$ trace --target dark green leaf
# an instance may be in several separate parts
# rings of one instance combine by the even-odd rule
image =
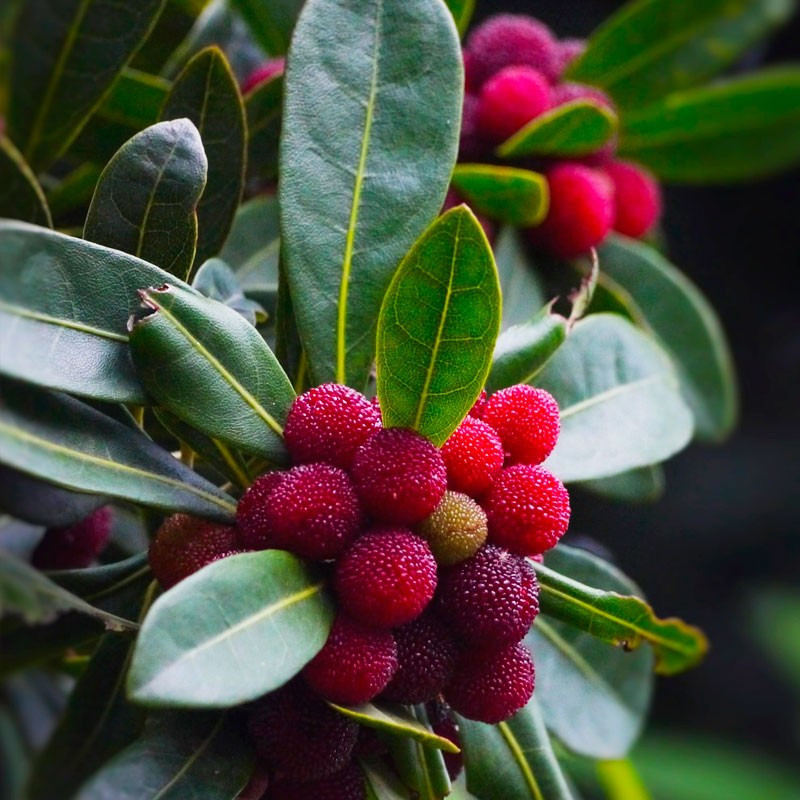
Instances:
[[[376,759],[361,763],[365,776],[367,795],[367,800],[410,800],[410,791],[399,780],[393,769],[384,762]]]
[[[380,313],[377,336],[377,388],[384,424],[388,427],[406,427],[414,429],[440,446],[458,426],[476,400],[485,382],[500,324],[501,302],[498,276],[490,247],[481,226],[468,208],[461,206],[438,218],[419,239],[399,267],[387,291]]]
[[[195,126],[186,118],[151,126],[135,136],[120,149],[101,174],[88,213],[84,229],[84,239],[125,252],[157,265],[183,280],[187,279],[193,263],[198,234],[196,209],[206,183],[207,163],[202,142]]]
[[[195,289],[204,296],[222,303],[238,313],[252,326],[265,321],[267,317],[266,313],[261,305],[245,296],[236,274],[223,260],[214,258],[205,262],[197,272],[192,284]]]
[[[283,461],[286,456],[282,438],[282,426],[295,395],[292,386],[270,349],[255,329],[235,311],[213,300],[167,285],[142,291],[143,303],[151,312],[134,324],[130,338],[131,352],[143,381],[152,395],[167,409],[202,432],[273,461]],[[198,384],[204,388],[201,394],[196,391]]]
[[[771,662],[775,665],[800,698],[800,591],[795,587],[786,586],[767,586],[755,590],[746,620],[748,632]]]
[[[475,6],[475,0],[445,0],[446,4],[451,12],[458,31],[462,38],[468,28],[474,12]]]
[[[9,135],[36,171],[45,168],[64,152],[108,92],[117,76],[146,38],[161,10],[165,0],[141,0],[135,3],[120,3],[115,0],[28,0],[22,6],[12,41],[11,86],[7,122]]]
[[[747,180],[772,174],[800,161],[800,69],[787,67],[763,70],[753,75],[710,86],[673,94],[638,111],[632,111],[623,118],[620,153],[649,167],[663,180],[690,183],[729,182]]]
[[[517,158],[528,156],[574,157],[590,154],[598,151],[616,135],[619,120],[614,112],[595,102],[580,99],[561,105],[534,119],[497,148],[497,155],[503,158]]]
[[[629,108],[645,105],[670,92],[703,83],[729,66],[793,12],[793,0],[705,0],[701,3],[676,3],[671,0],[639,0],[625,6],[601,26],[590,38],[586,52],[568,71],[569,79],[598,85],[608,91],[620,105]]]
[[[56,219],[76,209],[88,206],[101,173],[101,168],[95,164],[85,163],[75,169],[48,191],[47,198],[52,215]]]
[[[292,32],[303,4],[303,0],[272,0],[268,3],[257,0],[231,0],[232,5],[241,15],[247,23],[253,36],[266,52],[272,55],[282,55],[288,50]]]
[[[281,127],[281,116],[283,97],[283,78],[279,76],[258,85],[244,97],[248,131],[248,152],[247,165],[248,177],[252,179],[273,180],[277,177],[279,140]]]
[[[628,503],[650,503],[660,499],[663,494],[665,486],[665,478],[663,470],[658,464],[638,468],[612,476],[592,481],[581,482],[576,485],[593,493],[611,500]]]
[[[398,263],[441,208],[456,156],[463,81],[460,47],[451,17],[443,3],[417,0],[388,4],[380,0],[352,0],[344,13],[338,0],[308,0],[297,24],[287,68],[281,158],[280,204],[286,269],[300,335],[308,355],[313,383],[335,381],[362,389],[367,382],[374,354],[375,325],[382,299]]]
[[[165,120],[185,117],[191,120],[199,131],[208,161],[208,174],[206,186],[197,209],[198,233],[196,261],[200,263],[219,253],[225,241],[241,198],[244,185],[246,150],[246,129],[244,108],[237,84],[224,55],[218,48],[212,47],[202,51],[191,60],[177,78],[162,108],[161,118]]]
[[[693,426],[691,413],[680,396],[678,380],[670,361],[657,345],[627,321],[615,315],[597,313],[575,324],[569,336],[535,380],[536,385],[549,391],[558,402],[561,413],[561,430],[557,446],[545,465],[564,481],[581,481],[606,477],[664,460],[685,446],[691,438]]]
[[[252,700],[280,686],[293,677],[324,646],[333,618],[333,607],[324,592],[324,581],[312,573],[305,563],[284,551],[268,550],[236,555],[216,561],[178,584],[156,601],[146,618],[139,636],[128,683],[129,694],[136,700],[147,704],[183,707],[226,707]]]
[[[135,132],[155,124],[159,118],[160,110],[169,92],[171,86],[170,82],[158,76],[149,74],[136,69],[124,68],[96,113],[100,118],[128,126]]]
[[[0,133],[0,217],[9,218],[52,227],[52,221],[44,194],[34,174],[14,145]]]
[[[10,466],[67,488],[103,494],[171,512],[180,511],[222,521],[230,521],[235,512],[235,502],[226,494],[186,467],[140,432],[132,429],[68,396],[44,392],[0,378],[0,460]]]
[[[452,185],[475,211],[503,223],[523,227],[538,225],[546,217],[549,205],[548,182],[542,174],[519,168],[485,164],[458,164],[452,174]]]
[[[495,259],[500,279],[502,299],[502,330],[521,323],[527,323],[545,304],[549,298],[545,295],[545,291],[525,248],[520,232],[510,226],[502,229],[495,239],[494,246]]]

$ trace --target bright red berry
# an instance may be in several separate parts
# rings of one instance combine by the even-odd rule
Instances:
[[[379,521],[394,524],[411,525],[421,521],[435,509],[444,494],[447,484],[446,469],[439,450],[417,433],[407,429],[393,428],[379,430],[359,448],[353,460],[351,473],[359,496],[366,511]]]
[[[437,566],[429,545],[420,537],[405,528],[392,529],[375,529],[358,538],[339,559],[336,565],[335,589],[342,608],[352,619],[372,627],[389,628],[405,624],[419,616],[433,597],[437,581]]]
[[[280,778],[272,784],[266,798],[270,800],[367,800],[366,787],[363,773],[361,769],[355,762],[351,762],[338,772],[328,776],[307,782],[293,782],[286,779]]]
[[[465,494],[448,491],[432,514],[418,526],[417,530],[428,543],[438,564],[445,566],[459,563],[473,556],[486,541],[488,530],[485,513],[475,500]]]
[[[506,720],[527,704],[533,694],[535,679],[534,665],[530,653],[523,644],[518,643],[499,650],[482,651],[478,650],[464,653],[444,694],[447,701],[455,711],[467,718],[493,724]]]
[[[313,388],[296,398],[289,412],[284,430],[284,440],[294,463],[326,462],[347,470],[350,466],[356,449],[373,433],[381,428],[380,411],[374,404],[358,392],[344,385],[328,383]]]
[[[567,530],[570,516],[569,495],[563,483],[541,466],[515,465],[504,470],[496,480],[483,501],[489,525],[489,541],[520,555],[529,556],[541,553],[554,546]]]
[[[563,74],[565,70],[585,52],[586,46],[586,41],[582,39],[569,38],[559,41],[557,47],[557,60],[559,73],[559,77]]]
[[[501,438],[496,431],[485,422],[473,416],[467,416],[440,449],[447,470],[448,484],[451,489],[475,497],[486,491],[503,466],[504,454]]]
[[[242,94],[247,94],[259,85],[283,74],[285,66],[285,59],[281,57],[279,58],[269,59],[250,72],[242,84],[241,90]]]
[[[486,389],[482,389],[479,396],[468,413],[469,416],[481,418],[483,408],[488,398],[488,394]]]
[[[484,408],[483,419],[499,436],[508,463],[540,464],[549,456],[555,446],[560,430],[560,414],[558,404],[552,396],[544,390],[521,384],[499,390],[489,398]]]
[[[273,548],[271,531],[267,514],[269,506],[269,499],[272,493],[282,480],[285,473],[276,471],[263,474],[256,479],[240,498],[236,513],[236,519],[240,543],[243,549],[256,550]]]
[[[506,140],[534,119],[551,108],[551,94],[549,82],[541,73],[531,67],[519,66],[511,66],[503,69],[484,83],[480,93],[477,122],[480,133],[487,139],[494,143],[500,143]]]
[[[365,627],[340,615],[336,619],[324,647],[303,670],[303,676],[309,685],[326,699],[338,704],[355,705],[367,702],[386,688],[397,667],[397,651],[394,638],[389,631]]]
[[[656,223],[661,216],[662,200],[659,184],[653,175],[640,167],[628,162],[614,161],[605,166],[605,170],[613,182],[615,195],[615,213],[614,230],[631,237],[638,238],[646,234]]]
[[[70,526],[47,529],[44,535],[35,548],[31,557],[32,565],[41,570],[56,570],[77,569],[89,566],[104,549],[110,536],[112,519],[112,509],[106,506],[95,511],[84,519]]]
[[[167,518],[156,532],[149,549],[149,561],[153,574],[163,588],[168,589],[203,567],[221,558],[241,552],[235,527],[210,522],[184,514],[176,514]]]

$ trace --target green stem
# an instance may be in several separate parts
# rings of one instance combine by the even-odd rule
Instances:
[[[607,800],[651,800],[651,797],[635,767],[629,759],[622,759],[618,760],[597,761],[597,774]]]

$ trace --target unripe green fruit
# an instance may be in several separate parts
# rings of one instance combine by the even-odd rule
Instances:
[[[482,508],[470,497],[459,492],[447,491],[440,503],[431,515],[419,525],[418,531],[428,542],[436,560],[440,565],[447,566],[459,563],[473,556],[485,542],[487,537],[487,518]]]

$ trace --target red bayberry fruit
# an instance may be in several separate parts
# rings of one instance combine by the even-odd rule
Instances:
[[[285,66],[285,59],[281,57],[267,60],[250,72],[242,84],[241,90],[242,94],[247,94],[259,85],[283,74]]]
[[[532,67],[540,71],[551,81],[556,80],[561,70],[557,44],[549,28],[541,22],[524,15],[501,14],[492,17],[474,29],[468,40],[467,49],[470,54],[470,79],[473,84],[479,86],[490,77],[506,67],[522,65]]]
[[[337,773],[311,781],[298,783],[283,779],[278,779],[273,783],[267,796],[269,800],[366,800],[367,795],[364,777],[360,767],[356,763],[351,762]]]
[[[31,563],[37,568],[43,570],[59,570],[83,568],[89,566],[105,547],[108,541],[111,531],[112,511],[110,507],[102,507],[84,519],[72,525],[64,527],[49,528],[37,545],[32,554]]]
[[[294,681],[251,705],[248,716],[248,732],[258,755],[272,770],[289,776],[298,781],[306,781],[326,776],[343,768],[349,761],[358,736],[359,725],[334,710],[318,695],[313,692],[301,681]]]
[[[429,613],[394,631],[397,647],[398,667],[391,681],[382,694],[383,698],[392,702],[411,704],[427,702],[440,693],[452,674],[458,653],[455,643],[440,620]]]
[[[451,489],[473,496],[478,496],[487,490],[503,466],[504,454],[501,438],[491,426],[473,416],[467,416],[440,449],[447,470],[448,484]]]
[[[353,619],[371,627],[390,628],[407,623],[419,616],[433,597],[437,580],[436,562],[429,546],[423,539],[407,529],[373,529],[357,539],[339,559],[336,565],[335,590],[344,611]]]
[[[482,389],[478,398],[473,405],[468,414],[473,417],[481,418],[482,412],[488,397],[487,389]]]
[[[651,173],[631,163],[622,161],[615,161],[605,165],[605,170],[613,182],[615,195],[615,219],[613,227],[617,231],[633,238],[638,238],[646,234],[658,221],[662,210],[662,200],[659,184]]]
[[[534,664],[529,652],[523,644],[515,644],[498,651],[471,651],[463,655],[445,692],[445,698],[455,711],[467,718],[493,724],[507,719],[527,704],[533,694],[535,678]]]
[[[549,83],[543,75],[533,68],[522,66],[510,66],[500,71],[485,82],[480,92],[477,122],[480,133],[487,139],[494,143],[503,142],[531,121],[546,111],[551,107],[551,95]]]
[[[458,157],[460,161],[475,161],[481,159],[486,152],[487,147],[479,128],[478,118],[480,105],[479,97],[472,94],[466,94],[463,101],[461,126]]]
[[[385,689],[397,667],[397,653],[395,641],[390,632],[365,627],[340,615],[336,619],[324,647],[303,670],[303,676],[310,686],[327,700],[340,704],[355,705],[367,702]]]
[[[549,392],[522,384],[497,391],[488,399],[483,412],[483,419],[499,436],[506,455],[507,463],[539,464],[549,456],[555,446],[560,430],[560,417],[558,404]]]
[[[437,611],[457,635],[466,642],[483,647],[500,647],[517,642],[525,636],[538,610],[538,591],[526,573],[524,582],[520,559],[508,551],[488,544],[467,561],[442,571],[437,599]]]
[[[421,521],[435,509],[445,492],[447,483],[446,469],[440,453],[430,442],[415,432],[407,429],[394,428],[380,430],[366,441],[358,450],[353,460],[351,473],[359,496],[366,511],[381,521],[394,524],[410,525]]]
[[[547,218],[540,226],[529,230],[532,243],[548,250],[559,258],[568,259],[583,254],[603,240],[611,229],[614,216],[614,195],[612,182],[603,172],[581,164],[565,162],[554,167],[547,174],[550,197],[550,206]]]
[[[453,565],[473,556],[486,541],[488,531],[485,513],[475,500],[462,493],[448,491],[433,513],[418,526],[418,531],[429,544],[437,563],[441,565]]]
[[[325,462],[345,469],[349,468],[356,449],[373,433],[381,428],[380,411],[366,397],[348,387],[330,382],[313,388],[296,398],[289,412],[284,431],[286,446],[295,463]]]
[[[515,465],[504,470],[496,480],[483,501],[489,525],[489,541],[520,555],[529,556],[541,553],[554,546],[567,530],[570,516],[569,495],[563,483],[541,466]]]
[[[272,493],[282,480],[285,473],[275,471],[267,473],[258,477],[245,492],[239,501],[236,513],[236,519],[240,544],[244,549],[257,550],[267,549],[273,547],[267,512],[269,505],[269,499]]]
[[[586,41],[582,39],[570,38],[559,41],[557,45],[557,57],[559,77],[563,75],[564,71],[585,52],[586,46]]]
[[[221,558],[240,552],[235,527],[209,522],[184,514],[176,514],[167,518],[156,532],[149,549],[149,561],[153,574],[163,588],[168,589],[203,567]]]

